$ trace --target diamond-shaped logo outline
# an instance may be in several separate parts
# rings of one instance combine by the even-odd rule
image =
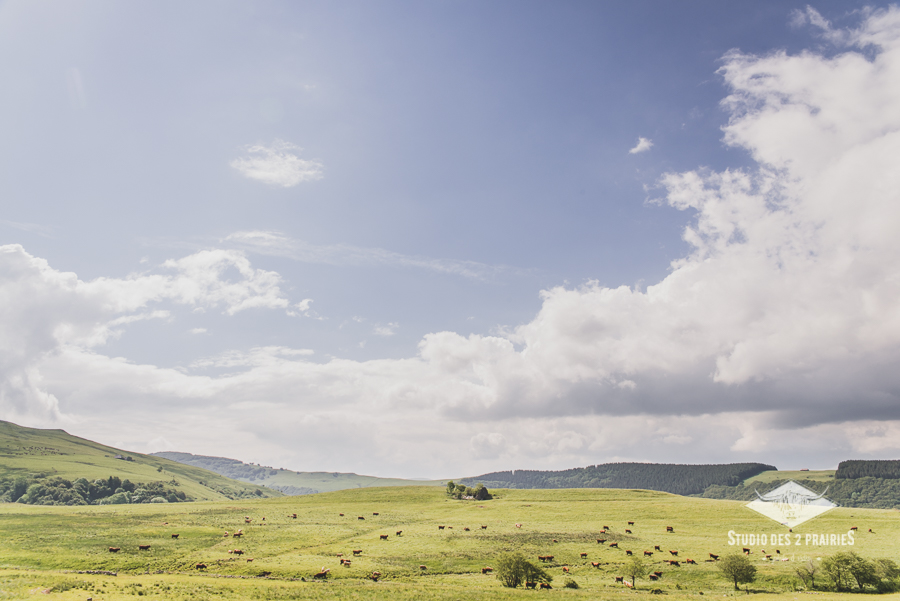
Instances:
[[[782,525],[792,528],[818,516],[838,506],[823,496],[827,490],[820,494],[814,492],[793,481],[789,481],[762,496],[756,492],[758,498],[745,506]]]

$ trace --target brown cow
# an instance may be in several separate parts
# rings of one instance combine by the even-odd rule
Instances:
[[[679,561],[675,560],[667,560],[670,566],[680,567],[680,565]]]
[[[605,525],[601,528],[604,530],[608,530],[610,529],[609,526],[605,526]]]
[[[297,519],[297,515],[298,514],[294,513],[289,516],[293,519]]]
[[[343,566],[348,568],[351,567],[351,560],[344,560]]]
[[[660,571],[656,571],[652,573],[658,577],[660,577],[662,576],[662,572]]]
[[[655,575],[655,574],[651,574],[650,573],[649,578],[651,581],[655,581],[658,580],[658,576]]]
[[[869,533],[873,533],[874,535],[874,531],[870,528],[868,530]]]
[[[360,556],[362,552],[362,550],[352,550],[352,554],[355,556]]]
[[[232,536],[235,538],[239,538],[243,536],[243,533],[241,532],[235,532]]]
[[[171,538],[175,539],[177,539],[179,538],[179,534],[173,534],[172,533]]]
[[[693,559],[687,558],[686,560],[685,558],[685,563],[690,564],[696,565],[696,563]]]
[[[709,557],[714,560],[718,560],[719,559],[719,555],[714,554],[710,553],[709,552]]]
[[[207,565],[203,563],[197,563],[195,566],[196,569],[206,569],[207,567]]]
[[[344,517],[344,513],[339,513],[340,518],[341,517]]]
[[[857,531],[858,529],[858,527],[854,526],[849,529],[852,531]]]
[[[379,573],[374,572],[368,576],[366,576],[375,582],[377,582],[379,578],[382,575]]]
[[[235,549],[234,551],[233,549],[233,554],[238,555],[243,555],[244,553],[244,551],[239,549]]]
[[[627,522],[629,526],[632,526],[636,523],[633,521],[629,521]]]
[[[318,579],[327,579],[328,575],[328,570],[324,570],[320,572],[313,575],[313,578]]]
[[[109,547],[109,552],[116,553],[120,551],[120,547]]]
[[[601,544],[605,543],[607,539],[597,539],[597,543],[600,544]]]
[[[653,554],[653,552],[651,551],[643,551],[643,555],[647,557],[651,557]]]
[[[599,568],[600,567],[600,563],[598,562],[591,562],[591,566],[595,568]]]
[[[149,545],[138,545],[139,550],[150,550],[151,546],[151,545],[147,544]]]
[[[581,554],[580,552],[580,557],[583,558],[587,558],[588,554],[589,553],[582,552]]]
[[[548,590],[552,589],[552,587],[549,583],[545,583],[543,582],[539,584],[539,588],[543,590],[544,589]]]
[[[570,571],[568,566],[563,566],[562,569],[564,573],[569,573],[569,571]]]
[[[659,545],[655,545],[654,548],[655,551],[659,551],[661,552],[660,546]]]
[[[377,516],[380,514],[377,512],[373,512],[372,516],[373,514],[373,516]]]
[[[629,529],[625,529],[625,533],[628,534],[632,534],[632,531]]]
[[[402,530],[398,530],[397,532],[396,530],[396,536],[398,536],[398,537],[402,535]]]
[[[626,550],[625,552],[627,556],[632,556],[632,551],[630,550]]]
[[[485,530],[489,527],[486,525],[481,525],[481,529],[484,530]]]
[[[615,579],[615,583],[623,583],[624,581],[624,577],[620,576],[616,576]]]
[[[365,520],[365,517],[362,516],[358,516],[358,520]]]
[[[743,553],[748,555],[751,554],[751,549],[747,548],[742,548],[742,551]]]
[[[388,536],[389,535],[384,534],[380,535],[380,540],[388,540]]]
[[[614,543],[610,543],[609,547],[614,548],[618,548],[618,543],[616,542],[612,542]]]
[[[669,533],[674,533],[674,528],[670,526],[667,526],[666,528],[666,532]]]
[[[669,550],[669,552],[672,556],[676,556],[678,555],[678,551],[674,550]]]
[[[470,528],[468,527],[464,527],[464,531],[468,532],[469,530],[470,532]]]
[[[445,528],[445,526],[443,525],[439,525],[438,528],[440,530],[444,530]]]
[[[424,565],[419,565],[420,570],[427,570],[427,565],[426,565],[422,564]]]
[[[520,523],[516,523],[515,526],[517,528],[521,528],[522,526],[522,524]]]
[[[483,567],[482,570],[482,574],[487,574],[493,571],[493,568],[491,567]]]
[[[247,558],[246,562],[252,562],[255,560],[252,558]]]

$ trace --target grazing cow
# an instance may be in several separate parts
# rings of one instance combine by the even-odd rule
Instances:
[[[243,533],[241,532],[235,532],[232,536],[235,538],[239,538],[243,536]]]
[[[766,554],[764,557],[765,560],[771,560],[772,556],[771,554]]]
[[[652,581],[657,581],[659,577],[654,574],[650,574],[648,578]]]
[[[468,532],[469,530],[470,532],[470,528],[468,527],[464,527],[464,531]]]
[[[597,543],[600,544],[601,544],[605,543],[607,539],[597,539]]]
[[[380,573],[377,573],[373,572],[373,573],[367,576],[367,577],[375,582],[377,582],[380,576]]]
[[[225,532],[224,535],[224,537],[229,537],[229,533],[227,532]]]
[[[854,526],[849,529],[852,531],[857,531],[858,529],[858,527]]]
[[[315,579],[327,579],[328,575],[328,571],[327,570],[314,574],[313,577]]]
[[[615,579],[615,583],[623,583],[624,581],[624,577],[620,576],[616,576]]]
[[[669,552],[672,556],[676,556],[678,555],[678,551],[674,550],[669,550]]]
[[[752,551],[748,548],[742,548],[742,552],[745,554],[749,555],[751,552]]]
[[[632,531],[629,529],[625,529],[625,533],[628,534],[632,534]]]
[[[660,546],[659,545],[655,545],[654,548],[655,551],[659,551],[661,552]]]
[[[485,530],[489,527],[486,525],[481,525],[481,529],[484,530]]]
[[[138,545],[139,550],[150,550],[151,546],[152,545]]]
[[[294,513],[290,516],[293,519],[297,519],[297,515],[298,514]],[[341,515],[343,515],[342,513]]]
[[[627,522],[629,526],[633,526],[635,522],[633,521],[629,521]]]
[[[520,523],[516,523],[515,526],[517,528],[521,528],[522,526],[522,524]]]
[[[207,565],[203,563],[197,563],[195,566],[196,569],[206,569],[207,567]]]
[[[719,559],[719,555],[714,554],[710,553],[709,552],[709,557],[714,560],[718,560]]]
[[[626,550],[625,552],[627,556],[632,556],[632,551],[630,550]]]
[[[556,539],[552,539],[553,544],[554,543],[558,543],[558,540]]]
[[[569,571],[570,571],[568,566],[563,566],[562,569],[564,573],[569,573]]]
[[[643,551],[643,555],[646,557],[651,557],[653,554],[653,552],[651,551]]]
[[[373,514],[373,516],[377,516],[380,514],[377,512],[373,512],[372,516]]]
[[[233,549],[233,554],[238,555],[243,555],[244,553],[244,551],[239,549],[235,549],[234,551]]]
[[[600,567],[600,563],[598,562],[591,562],[591,566],[595,568],[599,568]]]
[[[250,519],[245,519],[245,523],[249,524],[253,521]]]
[[[674,533],[674,528],[671,526],[667,526],[666,528],[666,532],[669,533]]]
[[[531,589],[535,589],[537,585],[537,583],[535,582],[527,582],[526,580],[525,587]]]
[[[343,553],[338,553],[337,552],[336,557],[340,558],[343,557]]]
[[[179,538],[179,534],[173,534],[172,533],[171,538],[175,539],[177,539]]]
[[[870,528],[868,530],[869,533],[873,533],[874,535],[874,531]]]
[[[420,570],[427,570],[427,566],[423,564],[424,565],[419,565]]]
[[[447,529],[453,529],[453,527],[451,526],[447,526]]]
[[[544,589],[548,590],[552,589],[552,586],[548,583],[546,583],[542,582],[541,584],[540,582],[539,588],[543,590]]]
[[[604,531],[605,529],[605,531],[610,529],[609,526],[605,526],[605,524],[602,528]]]
[[[358,516],[358,520],[365,520],[365,517],[362,516]]]
[[[339,513],[340,518],[341,517],[344,517],[344,513]]]
[[[580,557],[583,558],[587,558],[588,554],[589,553],[582,552],[581,554],[580,552]]]
[[[446,526],[440,525],[438,527],[439,530],[444,530]]]
[[[351,560],[344,560],[343,566],[348,568],[351,567]]]
[[[780,554],[780,550],[778,549],[776,549],[776,554]]]
[[[388,536],[389,535],[384,534],[380,535],[380,540],[388,540]]]
[[[696,563],[693,559],[687,558],[684,563],[696,565]]]
[[[680,565],[679,561],[673,560],[668,560],[669,565],[677,567],[680,567]]]
[[[116,553],[120,551],[120,547],[109,547],[109,552]]]
[[[482,574],[487,574],[493,571],[493,568],[491,567],[483,567],[481,571],[482,571]]]
[[[662,572],[660,571],[656,571],[652,573],[658,577],[660,577],[662,576]]]
[[[398,537],[402,535],[402,530],[398,530],[397,532],[396,530],[396,536],[398,536]]]
[[[612,542],[614,543],[610,543],[609,546],[611,548],[618,548],[618,543],[616,542]]]
[[[362,552],[362,550],[352,550],[353,557],[354,556],[360,556]]]

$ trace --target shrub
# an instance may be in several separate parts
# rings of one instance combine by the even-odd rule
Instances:
[[[738,584],[742,583],[749,583],[754,580],[756,573],[756,568],[745,555],[731,554],[722,557],[718,564],[719,568],[723,574],[734,582],[735,590],[739,590]]]
[[[525,582],[552,582],[552,577],[545,571],[541,568],[527,561],[521,553],[515,552],[502,555],[497,562],[496,576],[506,587],[515,588]]]

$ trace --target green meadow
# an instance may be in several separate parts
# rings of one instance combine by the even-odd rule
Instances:
[[[46,592],[50,599],[238,599],[518,599],[533,595],[550,595],[578,599],[627,599],[660,595],[675,599],[738,595],[708,556],[740,551],[743,545],[730,546],[728,533],[783,535],[781,544],[748,545],[759,574],[748,590],[759,598],[802,599],[794,568],[810,559],[814,561],[840,550],[852,550],[866,557],[900,559],[900,513],[894,510],[835,509],[794,529],[794,533],[735,502],[682,497],[658,492],[607,489],[499,490],[492,501],[452,500],[438,487],[396,487],[351,490],[296,497],[198,503],[64,507],[0,504],[0,599],[29,599]],[[554,575],[551,592],[504,588],[494,576],[480,573],[506,551],[520,551]],[[660,546],[646,562],[650,570],[664,573],[660,581],[638,580],[636,591],[613,582],[623,571],[629,549],[639,556]],[[859,529],[852,547],[786,544],[784,534],[800,535],[846,534],[853,525]],[[312,580],[324,567],[330,571],[327,580]],[[567,578],[577,582],[579,589],[563,588]],[[667,564],[677,550],[680,568]],[[376,570],[383,575],[376,583],[366,577]],[[349,568],[340,564],[339,553],[352,560]],[[539,564],[538,555],[553,555],[553,561]],[[825,598],[849,596],[815,592]],[[765,553],[786,561],[764,560]],[[230,536],[242,529],[241,539]],[[900,594],[878,597],[900,599]]]

